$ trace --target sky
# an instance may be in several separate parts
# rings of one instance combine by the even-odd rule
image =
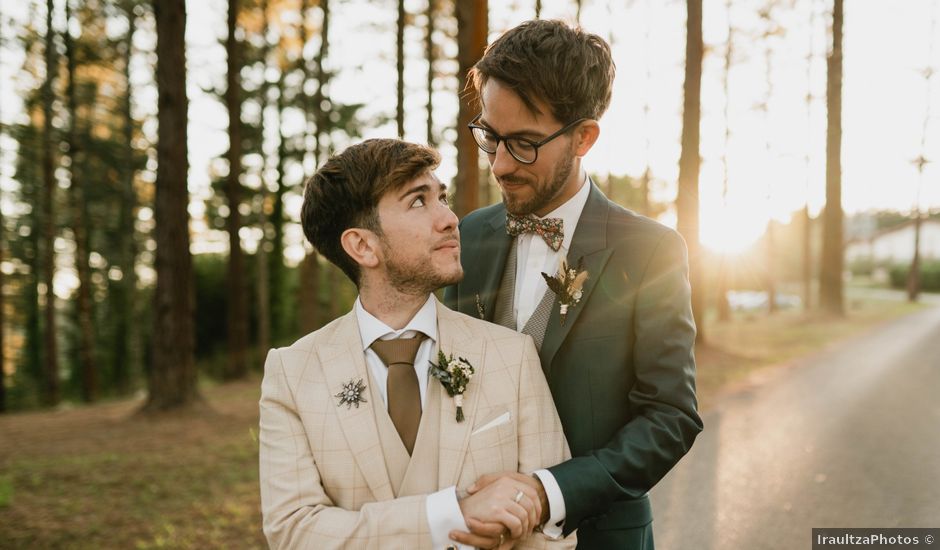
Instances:
[[[710,248],[738,251],[758,238],[771,217],[783,221],[808,201],[814,216],[825,203],[826,63],[831,4],[829,0],[787,0],[771,11],[771,25],[756,14],[766,1],[736,0],[729,14],[724,0],[705,0],[700,182],[702,241]],[[922,208],[940,208],[940,168],[931,162],[920,175],[911,160],[921,155],[934,160],[940,143],[940,83],[923,78],[926,67],[940,68],[940,44],[931,48],[931,27],[940,15],[940,2],[929,0],[851,0],[845,3],[843,111],[843,208],[849,213],[875,209],[912,210],[920,190]],[[677,0],[586,0],[581,25],[611,41],[617,72],[611,107],[601,120],[601,138],[584,160],[588,170],[604,179],[607,174],[640,176],[648,164],[662,184],[656,188],[656,200],[674,200],[679,159],[685,48],[685,3]],[[365,115],[389,115],[391,122],[367,129],[364,137],[395,136],[394,1],[348,0],[334,4],[329,67],[343,69],[330,89],[333,96],[346,103],[365,102]],[[227,149],[227,115],[222,104],[210,98],[202,89],[224,84],[225,52],[219,40],[225,35],[225,0],[189,0],[187,36],[190,107],[190,190],[196,200],[207,196],[212,161]],[[410,28],[406,36],[406,140],[425,142],[423,29]],[[455,82],[439,81],[434,101],[436,130],[443,133],[441,177],[447,182],[455,173],[454,129],[443,131],[456,117]],[[15,93],[25,84],[18,76],[22,56],[5,45],[0,56],[0,120],[12,123],[24,116]],[[490,38],[534,15],[534,1],[490,2]],[[574,1],[543,0],[543,17],[574,21]],[[28,3],[4,1],[2,11],[20,24],[26,17],[44,17],[41,9],[32,14]],[[0,185],[11,189],[13,143],[2,141]],[[152,87],[139,86],[135,97],[137,114],[155,112],[156,95]],[[733,60],[725,96],[725,60],[729,15],[732,25]],[[147,59],[139,55],[135,79],[144,84],[148,77]],[[193,200],[194,231],[203,231],[201,202]],[[215,250],[214,239],[196,240],[193,251]],[[417,15],[423,12],[425,0],[407,0],[406,8]],[[138,33],[137,48],[144,51],[154,46],[145,33]],[[287,205],[288,216],[299,217],[299,197],[292,198]],[[299,227],[288,227],[288,242],[300,243]],[[303,251],[296,245],[287,252],[298,260]],[[725,147],[726,103],[730,137]],[[304,170],[297,170],[289,178],[302,181]],[[667,213],[661,221],[674,225],[674,214]],[[729,166],[725,193],[724,154]],[[775,31],[769,41],[760,36],[769,30]],[[770,87],[766,58],[770,47]],[[4,22],[4,37],[14,30]]]

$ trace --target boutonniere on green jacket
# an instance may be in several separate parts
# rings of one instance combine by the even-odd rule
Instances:
[[[583,256],[575,268],[571,268],[565,259],[561,258],[558,272],[553,277],[543,272],[541,273],[548,286],[556,295],[560,304],[560,317],[562,326],[564,326],[568,310],[578,304],[582,297],[582,288],[588,277],[588,273],[583,267]]]
[[[438,364],[430,362],[430,374],[439,380],[449,396],[455,400],[456,408],[456,422],[464,421],[463,407],[463,395],[475,371],[474,367],[465,359],[461,357],[447,356],[439,349],[438,358]]]

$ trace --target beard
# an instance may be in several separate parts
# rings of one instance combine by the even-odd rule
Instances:
[[[382,244],[386,259],[386,272],[389,282],[394,289],[402,294],[415,295],[425,294],[446,286],[460,282],[463,277],[463,269],[458,259],[452,272],[447,272],[436,269],[430,258],[406,261],[401,260],[392,252],[388,242],[382,237]]]
[[[515,215],[523,216],[535,213],[541,210],[560,194],[567,182],[573,169],[575,154],[567,151],[556,164],[549,179],[545,183],[540,185],[537,181],[531,182],[525,178],[510,176],[499,179],[508,184],[528,183],[534,189],[534,195],[528,200],[517,198],[501,190],[503,201],[507,211]]]

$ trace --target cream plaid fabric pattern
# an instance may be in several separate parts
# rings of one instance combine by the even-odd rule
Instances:
[[[344,383],[361,378],[371,387],[355,316],[354,311],[287,347],[270,351],[266,362],[260,405],[260,473],[263,528],[271,548],[348,549],[431,549],[425,506],[426,495],[396,496],[391,482],[376,419],[383,402],[373,398],[357,407],[338,406],[335,395]],[[436,489],[454,485],[463,490],[483,474],[508,470],[527,472],[558,463],[571,456],[532,341],[528,336],[452,311],[438,304],[439,342],[445,353],[465,357],[478,369],[464,396],[465,421],[457,424],[455,403],[433,378],[428,390],[436,392],[440,429],[437,448],[417,442],[414,455],[438,463]],[[515,548],[574,548],[574,536],[554,542],[536,533]],[[508,411],[510,422],[473,433]]]

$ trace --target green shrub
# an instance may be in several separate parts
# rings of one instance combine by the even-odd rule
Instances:
[[[920,273],[921,275],[921,290],[928,291],[940,292],[940,261],[935,260],[921,263]],[[895,288],[906,288],[910,267],[909,263],[904,265],[895,265],[889,270],[891,286]]]

